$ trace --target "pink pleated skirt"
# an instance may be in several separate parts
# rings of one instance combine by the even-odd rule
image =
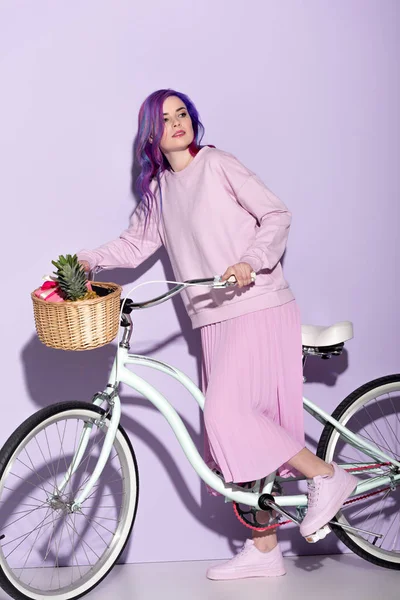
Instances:
[[[204,422],[204,458],[209,467],[219,469],[226,482],[246,482],[264,478],[275,470],[283,477],[297,474],[286,463],[305,446],[302,394],[303,384],[302,361],[301,322],[297,304],[294,300],[283,305],[249,313],[232,319],[201,327],[201,337],[203,354],[202,367],[202,388],[205,395]]]

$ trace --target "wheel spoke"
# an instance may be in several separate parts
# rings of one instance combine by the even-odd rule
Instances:
[[[387,537],[388,534],[391,529],[392,526],[396,519],[398,518],[399,514],[398,512],[397,515],[396,513],[391,521],[391,524],[383,538],[382,538],[380,546],[382,547],[383,543]]]
[[[79,491],[84,488],[91,475],[91,473],[88,475],[87,475],[83,482],[80,485]],[[115,454],[114,457],[110,457],[108,460],[108,464],[111,464],[112,460],[117,456]],[[121,471],[121,466],[120,468],[115,471],[119,472]],[[74,493],[77,493],[78,489],[77,491]]]
[[[24,513],[23,516],[20,517],[8,523],[2,527],[2,531],[4,532],[8,527],[10,527],[22,519],[33,513],[38,510],[50,507],[46,504],[48,503],[43,503],[42,505],[35,508],[31,510],[25,511],[19,511],[12,514],[14,515]]]
[[[400,426],[400,420],[399,413],[398,409],[397,412],[393,403],[393,400],[391,396],[391,395],[390,391],[388,394],[389,400],[391,404],[393,411],[393,416],[396,416],[397,421],[399,424]]]
[[[53,519],[52,526],[52,530],[51,535],[47,543],[47,548],[43,558],[41,562],[40,566],[35,569],[33,569],[33,575],[28,585],[30,585],[31,586],[35,578],[40,571],[44,568],[44,564],[50,552],[52,540],[53,540],[54,533],[55,531],[54,521]]]
[[[39,442],[39,435],[37,435],[33,438],[40,453],[43,460],[43,464],[46,465],[48,471],[50,476],[50,479],[53,478],[53,487],[55,487],[55,480],[54,471],[53,473],[50,466],[52,463],[52,458],[50,453],[50,462],[46,459],[40,443]]]
[[[72,540],[71,538],[71,534],[70,529],[71,528],[67,527],[68,536],[71,541],[71,546],[73,550],[73,561],[72,565],[71,584],[73,581],[73,570],[74,560],[79,573],[80,578],[82,575],[78,561],[76,553],[76,547],[75,540],[76,532],[76,528],[75,524],[76,514],[73,514],[74,528],[72,532]]]
[[[400,512],[398,512],[397,515],[397,519],[399,523],[397,530],[392,546],[392,551],[394,551],[395,550],[397,546],[395,545],[397,544],[399,539],[400,523]]]
[[[372,504],[372,508],[370,513],[368,517],[368,521],[371,517],[373,511],[379,510],[378,514],[375,519],[374,523],[372,527],[372,531],[375,531],[379,519],[382,513],[384,506],[385,501],[390,492],[390,489],[385,492],[385,493],[381,499],[378,506],[377,510],[374,504]]]
[[[393,429],[389,421],[383,411],[382,408],[381,404],[377,402],[377,399],[374,399],[375,404],[377,405],[386,424],[389,429],[392,433],[394,438],[398,445],[400,444],[399,439]]]
[[[51,465],[53,466],[53,473],[54,489],[56,489],[57,485],[55,469],[54,468],[54,461],[52,456],[51,449],[47,433],[47,429],[45,429],[44,432],[46,440],[47,447],[49,452],[50,460],[50,465]],[[48,461],[45,461],[45,465],[46,463]],[[49,465],[49,470],[50,468],[51,467]]]
[[[22,492],[17,492],[16,490],[5,485],[4,488],[5,489],[8,491],[12,492],[14,498],[14,496],[16,496],[34,500],[42,504],[43,501],[37,498],[30,495],[21,493]]]
[[[97,520],[92,517],[93,518],[89,518],[83,511],[81,513],[84,517],[91,525],[99,536],[104,542],[108,547],[107,543],[101,535],[95,528],[93,524],[94,522],[109,533],[113,534],[113,532],[108,528],[101,524],[102,523],[97,522]]]
[[[72,526],[71,523],[67,523],[68,526],[73,529],[79,538],[79,539],[82,544],[82,548],[88,561],[88,564],[91,564],[90,560],[87,554],[85,547],[86,547],[95,555],[97,559],[100,559],[100,555],[98,555],[95,551],[89,544],[89,543],[80,536],[75,528],[75,526]]]
[[[38,528],[35,539],[32,541],[31,545],[26,554],[26,558],[23,565],[22,570],[19,575],[20,580],[25,569],[34,547],[35,543],[38,539],[42,532],[43,524],[42,522],[42,525]],[[54,519],[53,522],[54,524]]]
[[[6,546],[7,545],[13,541],[20,540],[19,544],[7,555],[7,558],[12,555],[15,551],[16,549],[20,547],[22,543],[26,541],[32,533],[34,533],[37,529],[42,527],[45,523],[43,522],[46,520],[47,516],[41,521],[42,522],[38,525],[32,530],[27,533],[25,533],[20,536],[9,542],[6,542],[2,547]],[[51,520],[47,522],[46,525],[50,524]],[[62,518],[63,517],[59,517],[57,520]]]

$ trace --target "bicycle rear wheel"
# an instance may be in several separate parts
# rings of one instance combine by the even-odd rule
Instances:
[[[91,591],[111,570],[121,554],[129,538],[136,515],[139,489],[137,461],[129,439],[123,428],[119,427],[107,464],[95,486],[79,512],[71,513],[69,506],[86,484],[97,462],[110,421],[109,417],[102,420],[104,410],[94,405],[82,402],[65,402],[42,409],[30,417],[16,429],[0,451],[0,534],[4,534],[0,547],[0,586],[12,597],[19,600],[39,600],[47,597],[59,600],[73,600]],[[53,495],[71,464],[79,443],[81,432],[87,424],[91,425],[89,442],[79,466],[71,477],[62,493]]]
[[[332,527],[335,533],[343,543],[355,553],[372,563],[391,569],[400,569],[400,492],[399,485],[381,487],[360,497],[364,499],[346,504],[333,520],[378,534],[382,537],[360,533],[355,534],[338,527]],[[400,374],[395,374],[374,380],[360,387],[351,394],[337,407],[332,416],[342,424],[398,461],[400,460]],[[363,463],[364,467],[352,472],[363,480],[382,474],[398,474],[399,470],[376,460],[353,446],[347,441],[341,438],[333,426],[327,423],[322,433],[316,454],[327,462],[334,461],[342,464]]]

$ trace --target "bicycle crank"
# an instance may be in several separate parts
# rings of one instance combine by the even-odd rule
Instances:
[[[304,538],[307,542],[311,543],[315,543],[325,538],[331,531],[331,527],[337,527],[353,532],[358,533],[362,533],[366,535],[375,537],[377,539],[382,538],[383,535],[359,528],[348,525],[335,521],[330,521],[330,522],[313,534]]]
[[[299,526],[302,520],[300,512],[299,514],[300,518],[291,514],[275,503],[275,499],[273,495],[269,494],[262,494],[258,500],[260,511],[274,511],[281,516],[285,516],[287,520],[279,523],[279,518],[272,519],[268,525],[261,525],[256,518],[256,513],[257,509],[251,509],[247,511],[242,510],[238,503],[234,502],[233,506],[235,514],[239,521],[245,526],[253,530],[260,531],[264,531],[271,530],[292,522]],[[338,522],[339,521],[329,521],[326,525],[313,534],[303,539],[310,543],[315,543],[325,538],[331,531],[331,527],[337,527],[360,534],[374,537],[375,540],[384,537],[380,534]],[[391,488],[385,488],[354,498],[347,500],[343,505],[342,509],[348,505],[383,492],[389,493]],[[253,516],[253,523],[250,522],[246,516],[250,511]]]

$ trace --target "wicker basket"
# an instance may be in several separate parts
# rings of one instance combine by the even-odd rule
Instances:
[[[116,337],[119,326],[120,298],[122,289],[118,284],[99,282],[95,281],[96,287],[111,288],[112,292],[95,299],[70,302],[51,302],[38,298],[33,291],[30,297],[32,297],[36,329],[39,339],[47,346],[58,349],[80,351],[97,348],[105,345]]]

